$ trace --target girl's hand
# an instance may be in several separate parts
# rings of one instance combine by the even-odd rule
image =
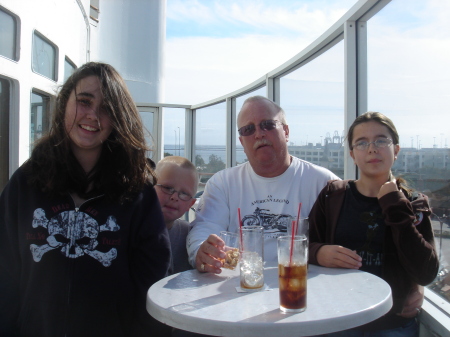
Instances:
[[[378,193],[377,198],[379,199],[385,195],[389,193],[394,191],[398,191],[398,188],[396,183],[396,179],[392,179],[392,180],[382,185]]]
[[[341,246],[335,245],[324,245],[318,250],[317,255],[317,260],[320,265],[326,267],[332,267],[352,269],[359,269],[362,265],[362,259],[356,252]]]

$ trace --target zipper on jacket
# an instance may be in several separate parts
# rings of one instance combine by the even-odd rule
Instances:
[[[69,315],[71,303],[71,293],[72,285],[74,270],[73,271],[75,262],[73,258],[68,257],[69,259],[68,265],[69,264],[67,272],[68,274],[68,278],[67,301],[67,307],[65,313],[64,336],[66,337],[70,336],[69,326]],[[88,199],[84,201],[77,207],[74,199],[70,193],[68,193],[73,202],[75,214],[73,219],[71,219],[75,224],[79,215],[80,208],[86,203],[104,196],[104,194]],[[71,240],[73,236],[73,230],[68,239]],[[70,254],[70,250],[68,253]]]

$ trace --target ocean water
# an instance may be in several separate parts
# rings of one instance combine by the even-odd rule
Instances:
[[[225,163],[226,161],[226,150],[225,146],[215,145],[196,145],[194,155],[194,159],[196,155],[200,155],[207,164],[208,164],[210,155],[214,154],[218,157]],[[179,147],[178,145],[166,144],[164,147],[164,152],[170,153],[173,155],[184,156],[184,146]],[[236,159],[238,163],[242,163],[247,159],[242,146],[236,146]]]

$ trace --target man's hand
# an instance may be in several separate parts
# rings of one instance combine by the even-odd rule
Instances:
[[[407,318],[411,318],[417,316],[420,312],[424,297],[424,286],[415,284],[409,293],[406,299],[403,307],[401,312],[396,315],[398,315]]]
[[[318,250],[317,255],[317,260],[320,265],[326,267],[344,268],[351,269],[359,269],[362,265],[362,259],[356,252],[338,245],[324,245]]]
[[[196,259],[196,267],[198,271],[203,272],[210,272],[218,274],[222,273],[221,272],[222,262],[218,260],[220,258],[224,260],[226,256],[223,250],[224,248],[224,244],[223,240],[216,235],[212,233],[201,245],[197,252]]]

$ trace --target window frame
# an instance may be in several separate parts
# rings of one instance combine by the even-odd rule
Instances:
[[[31,60],[31,68],[33,72],[37,74],[55,82],[59,81],[58,80],[59,66],[59,49],[57,45],[47,38],[41,33],[37,30],[33,30],[32,35],[32,48],[31,53],[32,51]],[[39,37],[42,40],[48,44],[53,48],[55,53],[54,56],[53,68],[54,78],[49,77],[45,74],[40,73],[39,71],[34,68],[36,39],[35,37]]]

